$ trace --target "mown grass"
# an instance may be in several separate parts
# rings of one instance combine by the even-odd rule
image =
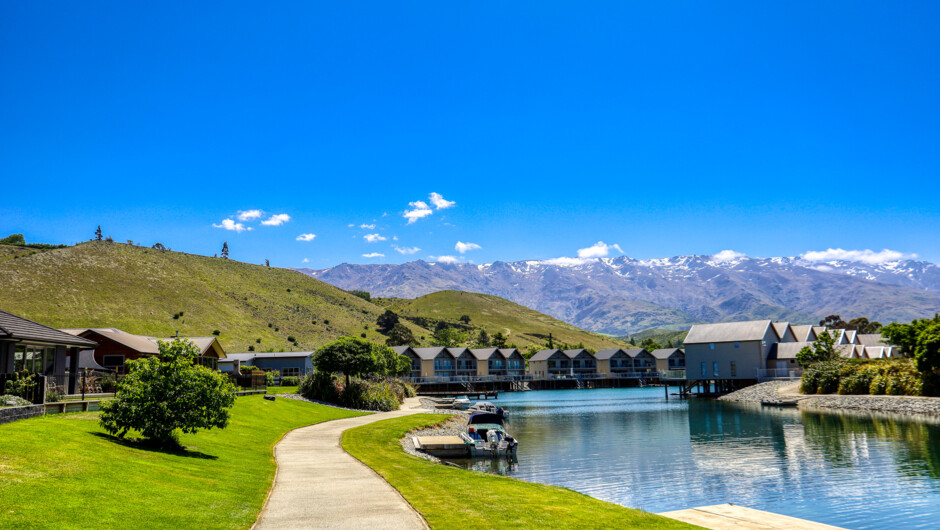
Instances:
[[[298,386],[274,386],[270,387],[267,387],[267,394],[271,395],[276,394],[296,394],[298,390]]]
[[[359,413],[288,399],[266,401],[260,396],[238,397],[227,429],[206,431],[180,437],[185,453],[160,452],[107,436],[98,424],[97,412],[49,416],[0,425],[0,528],[248,528],[254,523],[276,472],[272,446],[289,430],[329,420],[355,416]]]
[[[448,290],[429,294],[415,299],[374,299],[379,304],[385,306],[399,314],[411,317],[423,317],[457,323],[463,314],[471,317],[470,326],[485,329],[490,336],[499,331],[508,337],[508,341],[523,349],[530,345],[541,346],[551,333],[556,343],[564,343],[574,346],[582,342],[585,348],[597,349],[623,347],[625,343],[607,336],[587,331],[537,311],[496,296],[474,293]]]
[[[380,474],[393,486],[424,516],[432,528],[697,528],[685,523],[598,500],[564,488],[520,481],[515,479],[455,468],[433,463],[404,453],[398,440],[411,430],[443,421],[447,415],[415,415],[373,423],[345,431],[342,441],[344,449]]]

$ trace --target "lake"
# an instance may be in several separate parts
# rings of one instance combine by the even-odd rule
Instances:
[[[528,481],[564,486],[609,502],[653,512],[659,512],[730,502],[735,504],[854,529],[883,528],[940,528],[940,420],[898,416],[800,411],[696,399],[665,399],[663,387],[655,388],[540,391],[501,394],[496,402],[510,413],[506,428],[521,442],[516,462],[480,460],[459,464]]]

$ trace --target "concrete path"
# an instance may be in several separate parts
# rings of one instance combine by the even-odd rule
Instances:
[[[777,514],[730,504],[722,504],[662,513],[658,515],[679,520],[713,530],[842,530],[837,527]]]
[[[425,412],[416,398],[405,399],[401,410],[345,419],[330,421],[290,431],[274,448],[278,469],[274,484],[260,516],[253,528],[258,530],[312,528],[427,529],[426,521],[383,478],[344,451],[340,445],[342,433],[348,429],[387,419]]]

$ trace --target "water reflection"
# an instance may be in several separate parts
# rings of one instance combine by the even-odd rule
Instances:
[[[510,411],[507,429],[521,441],[517,463],[483,460],[468,461],[461,464],[483,471],[514,476],[525,480],[565,486],[608,501],[655,512],[729,502],[850,528],[934,528],[940,524],[940,421],[881,415],[773,409],[711,401],[664,400],[662,388],[527,392],[501,395],[498,404]]]

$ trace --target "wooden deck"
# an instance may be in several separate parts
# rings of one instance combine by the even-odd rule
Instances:
[[[661,513],[659,515],[671,518],[713,530],[747,529],[760,530],[843,530],[838,527],[730,504],[721,504]]]

